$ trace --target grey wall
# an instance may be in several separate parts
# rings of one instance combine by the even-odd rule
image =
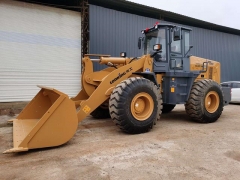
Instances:
[[[237,80],[240,81],[240,36],[225,33],[214,31],[204,29],[200,28],[192,27],[193,31],[191,37],[191,43],[194,47],[191,52],[191,54],[205,58],[206,58],[218,61],[221,63],[221,81]]]
[[[93,5],[90,5],[90,53],[101,54],[109,54],[112,56],[119,56],[120,52],[125,51],[128,57],[141,56],[143,52],[137,48],[137,41],[138,37],[142,36],[141,31],[147,27],[152,27],[159,20],[113,10]],[[199,28],[187,26],[193,29],[191,36],[191,43],[194,47],[189,54],[218,61],[221,63],[221,81],[236,80],[240,81],[240,36],[220,32]],[[104,66],[94,63],[94,70],[101,70]]]

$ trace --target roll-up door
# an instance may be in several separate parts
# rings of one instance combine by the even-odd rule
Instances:
[[[38,85],[48,86],[59,90],[67,94],[71,97],[76,95],[80,89],[81,63],[81,18],[80,13],[62,9],[28,3],[12,1],[0,1],[0,102],[27,101],[31,100],[39,90]]]

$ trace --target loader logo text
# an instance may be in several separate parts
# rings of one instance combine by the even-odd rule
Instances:
[[[119,79],[124,76],[129,72],[132,71],[132,67],[130,67],[130,68],[125,71],[126,72],[120,73],[119,74],[117,77],[110,81],[110,84],[112,84]]]

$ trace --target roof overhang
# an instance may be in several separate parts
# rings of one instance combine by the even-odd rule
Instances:
[[[240,30],[228,27],[215,24],[186,16],[168,11],[163,10],[135,3],[123,0],[89,0],[89,3],[92,4],[112,9],[138,15],[157,19],[175,23],[180,24],[192,26],[206,29],[223,32],[233,34],[240,35]]]
[[[240,30],[228,27],[215,24],[190,17],[179,14],[172,12],[159,9],[131,2],[124,0],[88,0],[89,4],[91,4],[120,11],[138,15],[153,18],[170,22],[180,24],[192,26],[211,30],[228,33],[238,35],[240,35]],[[78,11],[82,10],[80,4],[82,0],[18,0],[21,1],[45,5],[50,6],[52,6],[60,8],[74,10],[74,11]]]

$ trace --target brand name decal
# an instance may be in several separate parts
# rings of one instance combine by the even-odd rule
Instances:
[[[112,84],[122,77],[126,75],[128,72],[132,71],[132,67],[130,67],[130,68],[125,71],[126,72],[120,73],[119,73],[117,77],[115,77],[112,81],[111,79],[110,84]]]

